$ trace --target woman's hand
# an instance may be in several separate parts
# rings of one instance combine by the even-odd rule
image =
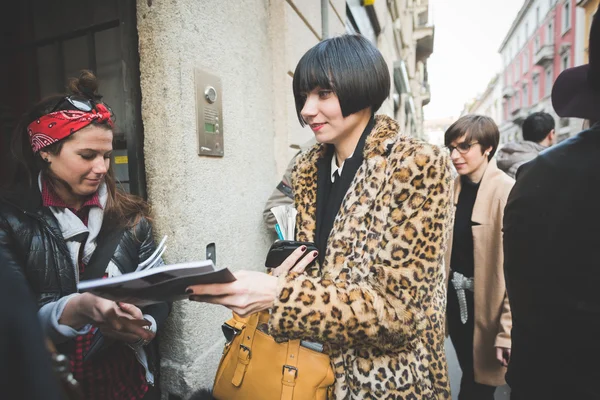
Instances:
[[[142,337],[126,331],[116,330],[110,325],[101,327],[98,327],[104,336],[131,344],[138,342],[142,339],[147,343],[154,339],[155,335],[156,334],[146,328],[152,324],[144,318],[140,309],[132,304],[118,302],[117,304],[120,310],[130,315],[134,319],[128,320],[132,323],[143,328],[149,333],[150,338],[146,337]]]
[[[496,357],[502,366],[507,367],[510,361],[511,351],[511,349],[509,348],[500,347],[496,347]]]
[[[317,252],[309,254],[296,264],[298,260],[306,250],[306,246],[297,249],[278,267],[273,270],[273,276],[261,272],[251,271],[240,271],[234,274],[236,281],[229,283],[219,284],[197,285],[189,287],[186,291],[190,296],[190,300],[222,305],[230,309],[237,314],[244,317],[256,312],[272,308],[277,295],[277,276],[287,273],[291,270],[295,272],[303,272],[307,265],[316,258]]]
[[[244,317],[256,312],[271,308],[276,297],[277,278],[261,272],[253,271],[240,271],[233,274],[237,280],[231,283],[198,285],[191,286],[185,291],[190,295],[189,299],[195,301],[222,305],[230,309],[239,315]]]
[[[69,300],[60,319],[59,323],[78,329],[87,324],[91,324],[97,327],[108,336],[131,343],[136,341],[141,338],[149,342],[154,336],[153,332],[143,328],[151,323],[144,319],[140,310],[136,307],[132,305],[121,303],[121,307],[113,301],[101,298],[88,293],[84,293]]]
[[[318,251],[314,251],[311,253],[306,255],[302,260],[298,261],[304,254],[307,250],[306,246],[302,246],[298,248],[287,257],[281,265],[273,269],[272,274],[274,276],[287,275],[290,271],[300,273],[302,273],[311,262],[315,260],[318,255]]]

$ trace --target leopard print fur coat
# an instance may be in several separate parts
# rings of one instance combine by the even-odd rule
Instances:
[[[449,157],[437,147],[400,134],[398,124],[387,116],[377,116],[375,125],[365,144],[363,164],[359,168],[335,220],[322,268],[313,267],[301,274],[293,273],[278,278],[278,294],[269,323],[271,334],[278,340],[301,339],[324,343],[330,355],[336,376],[334,399],[451,399],[444,345],[444,330],[446,295],[443,260],[449,230],[452,225],[452,187]],[[297,241],[314,241],[316,206],[317,160],[325,154],[325,146],[318,144],[299,157],[293,172],[293,185],[297,212]]]

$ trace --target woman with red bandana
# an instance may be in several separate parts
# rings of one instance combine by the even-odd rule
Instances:
[[[131,304],[117,303],[87,293],[77,294],[77,283],[82,280],[119,275],[132,272],[153,253],[156,247],[152,235],[148,205],[142,200],[117,190],[110,164],[113,138],[114,120],[109,108],[99,100],[96,77],[88,71],[83,71],[79,78],[69,82],[70,95],[50,97],[35,105],[19,122],[12,138],[13,178],[0,192],[0,251],[9,260],[2,267],[24,275],[37,298],[39,308],[38,315],[46,335],[51,338],[61,352],[69,356],[74,377],[81,383],[85,399],[158,399],[158,391],[153,387],[158,378],[158,349],[155,334],[170,313],[170,303],[155,304],[141,309]]]

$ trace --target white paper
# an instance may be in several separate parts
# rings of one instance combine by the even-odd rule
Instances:
[[[160,266],[109,278],[103,278],[79,282],[78,287],[79,292],[88,292],[112,300],[138,305],[146,305],[166,301],[174,301],[186,299],[188,295],[184,292],[187,287],[193,285],[231,282],[236,280],[228,269],[214,266],[211,260],[199,261]]]
[[[282,205],[271,208],[271,211],[275,217],[278,225],[280,229],[282,236],[282,240],[294,240],[296,219],[297,211],[293,205]]]

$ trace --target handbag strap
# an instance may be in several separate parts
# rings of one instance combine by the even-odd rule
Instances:
[[[252,355],[252,346],[257,328],[259,317],[259,312],[251,315],[242,333],[241,332],[242,338],[238,354],[238,362],[232,379],[232,383],[235,387],[239,387],[242,382]]]
[[[298,371],[297,367],[299,354],[300,340],[292,340],[288,342],[286,360],[282,370],[282,385],[281,400],[292,400],[296,379],[298,375]]]
[[[97,239],[98,244],[89,262],[80,277],[81,281],[96,279],[103,277],[106,271],[107,267],[119,244],[126,230],[125,228],[117,228],[109,229],[104,226]]]

